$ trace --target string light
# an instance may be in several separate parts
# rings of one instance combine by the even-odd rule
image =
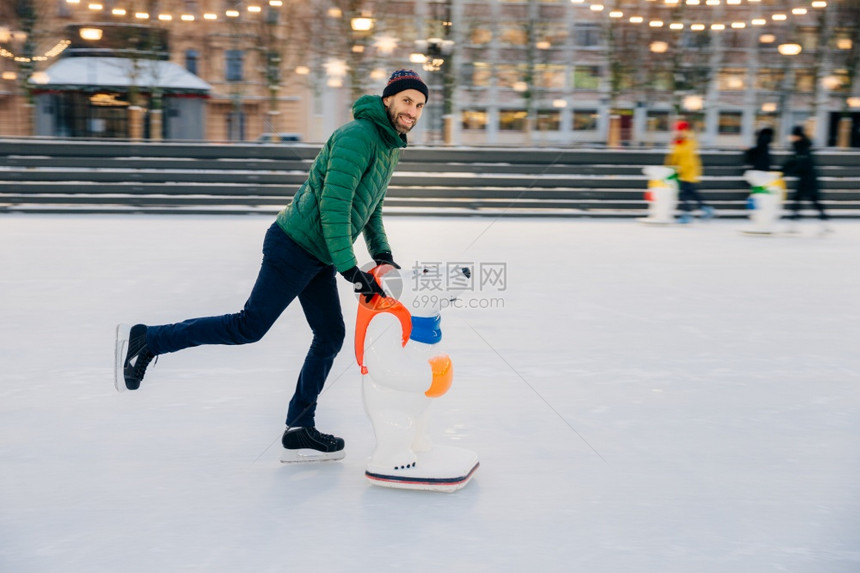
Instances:
[[[718,22],[713,22],[709,25],[699,23],[690,25],[690,29],[694,31],[701,31],[708,29],[719,31],[729,28],[736,30],[741,30],[751,26],[765,26],[768,20],[761,17],[755,17],[746,21]],[[591,11],[600,12],[605,9],[604,4],[597,2],[587,2],[587,0],[571,0],[572,4],[587,5]],[[788,20],[789,14],[782,12],[778,12],[770,15],[770,19],[775,22],[784,22]],[[808,14],[809,10],[804,7],[791,8],[791,15],[801,17]],[[813,0],[808,6],[818,9],[825,8],[827,4],[826,0]],[[661,5],[671,8],[676,7],[680,0],[663,0]],[[610,18],[618,19],[623,17],[623,13],[619,10],[613,10],[608,13]],[[683,0],[687,6],[698,6],[702,5],[702,0]],[[644,22],[644,18],[639,16],[633,16],[628,19],[630,23],[639,24]],[[705,0],[706,6],[718,6],[722,4],[723,0]],[[744,0],[725,0],[725,5],[738,6],[742,4]],[[684,25],[677,26],[673,23],[668,27],[673,30],[684,30]],[[653,20],[648,24],[654,27],[662,27],[662,24],[654,24],[660,20]],[[747,0],[748,4],[759,3],[762,0]],[[657,0],[648,0],[652,2]]]
[[[709,29],[721,30],[730,27],[737,30],[750,26],[761,26],[766,25],[766,19],[759,17],[755,17],[742,24],[738,22],[712,22]],[[163,22],[169,22],[175,19],[188,23],[196,21],[197,17],[190,14],[171,14],[166,12],[158,14],[157,19]],[[606,12],[606,6],[600,2],[591,2],[587,0],[570,0],[573,5],[587,5],[592,12]],[[779,12],[770,15],[770,19],[775,22],[785,22],[788,18],[788,13]],[[262,12],[262,8],[259,4],[253,3],[245,6],[245,10],[252,14],[258,14]],[[90,11],[104,11],[104,4],[99,2],[91,2],[86,6]],[[803,16],[808,14],[809,10],[805,7],[797,7],[790,10],[793,16]],[[808,5],[812,8],[821,9],[827,6],[827,0],[814,0]],[[678,5],[682,0],[662,0],[661,5],[671,9]],[[613,19],[620,19],[625,16],[621,10],[614,9],[608,12],[608,16]],[[241,10],[233,8],[225,11],[224,16],[231,18],[238,18]],[[134,17],[139,20],[150,20],[150,14],[144,11],[134,12]],[[202,20],[213,21],[218,20],[219,15],[211,11],[202,16]],[[113,8],[110,13],[115,16],[125,16],[129,13],[124,8]],[[266,0],[269,6],[276,8],[284,7],[284,0]],[[329,10],[329,17],[336,18],[342,17],[342,12],[337,8]],[[707,6],[720,6],[724,0],[703,0]],[[687,6],[698,6],[702,4],[702,0],[683,0]],[[637,24],[645,21],[643,17],[633,16],[627,20],[631,23]],[[725,0],[725,5],[740,6],[744,0]],[[65,0],[66,4],[79,5],[82,0]],[[747,0],[748,3],[760,3],[762,0]],[[654,27],[663,27],[656,24],[648,24]],[[671,29],[683,29],[669,25]],[[655,22],[660,20],[651,20]]]
[[[669,30],[677,31],[684,30],[686,26],[692,31],[698,32],[709,29],[713,31],[722,31],[727,29],[742,30],[750,26],[766,26],[769,20],[776,23],[786,22],[789,18],[789,14],[785,12],[776,12],[766,17],[757,16],[746,21],[738,20],[727,22],[714,21],[709,24],[698,22],[690,24],[671,22],[668,26]],[[569,0],[574,5],[588,6],[589,10],[596,13],[604,12],[615,21],[625,17],[624,12],[617,9],[606,11],[606,7],[601,1],[579,0]],[[175,15],[175,18],[184,23],[193,23],[199,18],[189,12]],[[239,19],[241,6],[224,11],[222,15],[230,19]],[[802,17],[810,13],[808,8],[800,6],[790,10],[790,16]],[[260,14],[263,8],[257,3],[249,3],[244,8],[251,14]],[[829,3],[825,0],[813,0],[807,5],[814,9],[825,9]],[[682,0],[663,0],[656,5],[674,9]],[[213,12],[207,12],[202,15],[202,20],[213,22],[220,19],[220,14]],[[104,4],[92,0],[87,6],[87,10],[100,11],[104,10]],[[344,17],[340,9],[330,7],[327,14],[331,19]],[[150,14],[146,11],[133,12],[134,20],[150,20]],[[157,15],[157,20],[166,23],[174,20],[174,15],[164,12]],[[129,12],[123,8],[113,8],[110,13],[117,17],[128,16]],[[663,20],[654,19],[647,22],[650,28],[663,28],[665,24]],[[641,16],[631,16],[626,20],[632,24],[642,24],[646,19]],[[261,0],[267,2],[272,8],[281,8],[284,4],[283,0]],[[700,6],[703,0],[683,0],[687,6]],[[719,6],[724,0],[704,0],[706,6]],[[725,0],[727,6],[740,6],[743,0]],[[80,5],[82,0],[64,0],[68,5]],[[748,4],[759,4],[762,0],[746,0]],[[65,50],[64,45],[59,51]],[[648,0],[654,2],[659,0]]]
[[[175,18],[183,22],[193,22],[198,19],[190,14],[170,14],[165,12],[158,15],[157,20],[164,22],[170,22]],[[724,29],[730,26],[734,29],[742,29],[749,25],[754,26],[762,26],[764,18],[756,17],[746,22],[744,26],[737,25],[737,22],[712,22],[710,29],[714,29],[713,24],[722,24]],[[603,12],[607,9],[603,3],[584,0],[570,0],[573,5],[587,5],[592,12]],[[781,12],[770,15],[770,19],[775,22],[785,22],[788,18],[788,14]],[[813,9],[821,9],[827,7],[827,0],[812,0],[809,5]],[[808,7],[797,7],[790,10],[793,16],[803,16],[809,13]],[[91,2],[86,6],[90,11],[104,11],[104,4],[100,2]],[[262,12],[262,7],[257,3],[247,5],[245,9],[252,14],[258,14]],[[682,0],[663,0],[660,5],[673,9]],[[113,8],[110,13],[114,16],[125,16],[129,13],[124,8]],[[224,11],[224,16],[231,18],[238,18],[240,13],[238,9],[232,9]],[[613,10],[608,12],[609,18],[620,19],[624,17],[622,10]],[[151,17],[146,11],[134,12],[134,17],[139,20],[147,20]],[[218,14],[210,12],[203,15],[202,19],[210,21],[218,20]],[[284,6],[283,0],[267,0],[269,6],[279,8]],[[339,18],[343,15],[339,9],[329,9],[329,17]],[[698,6],[702,4],[702,0],[683,0],[687,6]],[[705,0],[705,4],[709,6],[720,6],[724,0]],[[744,0],[725,0],[725,5],[738,6],[742,4]],[[638,17],[632,17],[627,20],[633,23],[641,23],[645,20]],[[64,0],[68,5],[79,5],[82,0]],[[749,4],[760,3],[762,0],[746,0]]]

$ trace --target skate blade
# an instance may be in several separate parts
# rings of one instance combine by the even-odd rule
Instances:
[[[283,450],[280,460],[283,463],[307,463],[339,460],[345,458],[345,450],[333,452],[321,452],[311,449],[300,449],[298,450]]]
[[[418,475],[410,477],[379,474],[368,471],[365,472],[365,476],[371,484],[387,488],[432,491],[451,493],[465,487],[473,477],[480,464],[476,462],[464,476],[445,478],[422,477]]]
[[[115,373],[114,384],[117,391],[121,393],[127,391],[123,370],[124,360],[128,347],[128,341],[127,334],[129,330],[128,326],[124,324],[119,324],[116,329],[115,354]]]

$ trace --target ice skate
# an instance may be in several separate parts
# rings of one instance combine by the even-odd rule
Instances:
[[[701,220],[705,221],[713,219],[717,216],[714,208],[710,206],[703,206],[701,209],[702,212],[700,216]]]
[[[115,388],[120,392],[127,390],[137,390],[145,374],[146,368],[155,356],[146,345],[146,325],[138,324],[130,327],[125,324],[118,324],[116,331],[115,354]]]
[[[313,427],[296,427],[287,429],[282,436],[282,444],[284,448],[280,462],[287,463],[328,461],[340,460],[345,457],[344,447],[345,443],[343,439],[332,435],[321,433]]]

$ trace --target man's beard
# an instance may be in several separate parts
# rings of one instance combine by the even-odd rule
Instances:
[[[393,103],[386,107],[390,123],[399,134],[405,134],[409,132],[415,124],[414,121],[411,126],[406,127],[397,123],[397,115],[398,115],[395,111]]]

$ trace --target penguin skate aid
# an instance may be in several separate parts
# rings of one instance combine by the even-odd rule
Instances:
[[[741,231],[745,234],[754,235],[773,235],[776,231],[776,226],[781,216],[782,206],[785,199],[786,185],[779,171],[769,171],[749,170],[744,173],[744,177],[751,187],[750,195],[747,203],[751,225]]]
[[[678,202],[679,185],[677,171],[671,167],[650,165],[643,168],[643,174],[649,178],[648,185],[644,198],[648,203],[648,216],[637,220],[642,223],[658,225],[665,225],[675,223],[674,217]]]
[[[476,453],[464,448],[433,444],[427,431],[431,404],[449,390],[453,381],[453,365],[451,359],[441,348],[441,317],[439,304],[420,304],[416,297],[411,311],[400,301],[391,296],[383,298],[377,294],[369,302],[359,301],[355,338],[355,354],[362,373],[362,394],[365,410],[372,423],[376,440],[375,448],[366,468],[365,476],[372,485],[394,488],[452,492],[463,488],[471,479],[480,465]],[[379,283],[385,274],[397,271],[389,265],[380,265],[369,271]]]

